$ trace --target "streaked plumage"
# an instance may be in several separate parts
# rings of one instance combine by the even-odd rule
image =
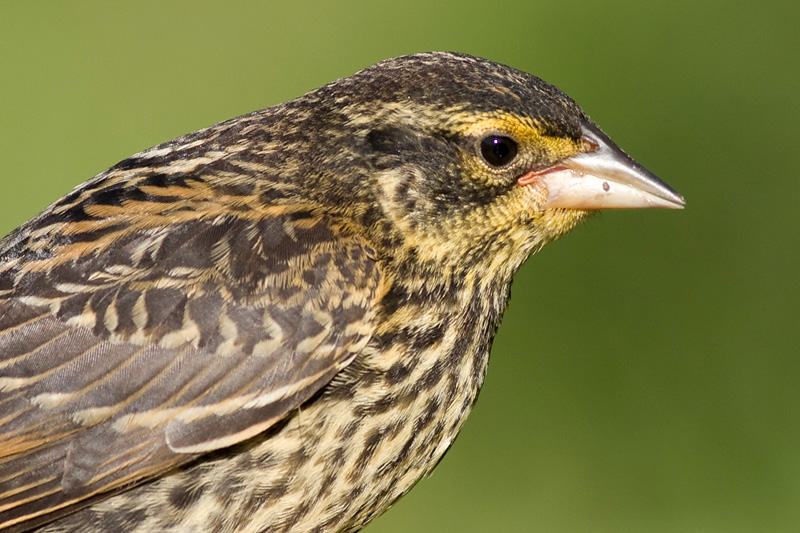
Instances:
[[[596,207],[680,207],[681,198],[618,151],[569,98],[537,78],[491,62],[462,55],[435,53],[388,60],[287,103],[225,122],[137,154],[93,178],[0,241],[0,530],[23,531],[40,525],[47,532],[136,531],[355,531],[383,511],[439,462],[466,418],[483,381],[491,342],[505,307],[513,274],[528,256],[584,219]]]

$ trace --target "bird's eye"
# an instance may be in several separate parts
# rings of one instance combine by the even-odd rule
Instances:
[[[517,144],[513,139],[503,136],[489,136],[482,140],[480,147],[483,158],[491,165],[495,167],[505,166],[514,160],[517,154]]]

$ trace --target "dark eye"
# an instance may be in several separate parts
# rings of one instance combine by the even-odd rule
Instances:
[[[489,136],[481,141],[481,153],[484,159],[492,166],[499,167],[506,165],[513,161],[517,154],[517,144],[513,139],[503,136]]]

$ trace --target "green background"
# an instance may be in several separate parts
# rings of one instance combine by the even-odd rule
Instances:
[[[800,531],[800,367],[797,317],[800,310],[799,242],[800,9],[797,2],[595,1],[303,2],[57,2],[0,0],[0,233],[5,234],[81,182],[134,152],[230,117],[284,101],[387,57],[428,50],[456,50],[489,58],[541,76],[573,96],[621,147],[687,197],[686,211],[606,212],[528,261],[516,280],[511,304],[495,344],[486,385],[465,430],[436,472],[369,527],[368,533],[511,531],[705,532]]]

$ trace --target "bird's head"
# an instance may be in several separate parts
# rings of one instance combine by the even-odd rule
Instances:
[[[364,169],[357,182],[342,178],[343,172],[335,171],[338,181],[338,204],[367,213],[361,217],[376,242],[384,240],[387,254],[411,254],[416,261],[467,266],[505,266],[509,276],[537,248],[567,232],[594,210],[608,208],[683,207],[683,198],[618,149],[568,96],[538,78],[490,61],[453,53],[429,53],[386,60],[308,95],[319,104],[324,102],[336,109],[332,135],[345,156],[341,166]],[[359,207],[358,196],[369,195],[369,205],[380,206],[379,215]],[[353,156],[361,164],[351,165]]]

